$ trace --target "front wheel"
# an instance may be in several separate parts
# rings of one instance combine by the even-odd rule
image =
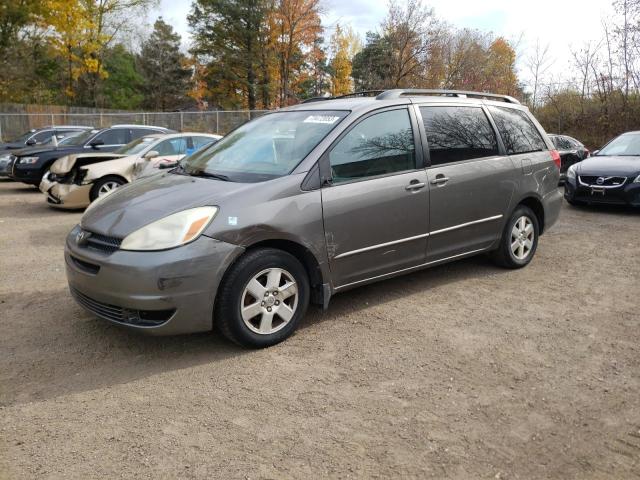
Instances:
[[[262,248],[250,251],[244,255],[229,269],[218,291],[214,318],[218,328],[225,337],[238,344],[249,347],[267,347],[282,341],[291,335],[306,312],[309,303],[310,289],[306,270],[296,258],[287,252],[270,248]]]
[[[502,267],[514,269],[521,268],[529,264],[535,254],[537,248],[539,233],[539,225],[537,217],[531,209],[521,204],[514,212],[505,226],[500,242],[500,246],[494,253],[493,257],[495,262]]]
[[[127,182],[123,179],[115,176],[106,176],[96,181],[91,189],[90,194],[90,198],[91,202],[95,201],[98,198],[109,193]]]

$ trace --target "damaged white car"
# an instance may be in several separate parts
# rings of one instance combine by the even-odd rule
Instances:
[[[205,145],[214,143],[222,137],[218,135],[196,133],[181,133],[177,134],[156,134],[142,137],[111,153],[83,153],[65,156],[54,162],[49,171],[44,176],[39,188],[47,197],[47,201],[52,207],[68,209],[80,209],[86,207],[97,198],[108,193],[124,184],[129,183],[143,175],[147,175],[159,168],[172,166],[185,156]]]

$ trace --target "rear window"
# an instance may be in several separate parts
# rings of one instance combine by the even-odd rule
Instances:
[[[436,107],[421,107],[420,109],[424,124],[429,148],[431,165],[436,165],[498,155],[498,146],[494,131],[482,109],[475,107]]]
[[[533,123],[524,112],[516,109],[491,106],[489,109],[504,143],[506,150],[509,155],[526,153],[530,152],[547,150],[547,147],[538,130]]]

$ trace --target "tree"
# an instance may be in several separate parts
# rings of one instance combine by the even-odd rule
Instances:
[[[342,95],[352,91],[353,87],[352,70],[352,64],[354,56],[363,48],[360,39],[350,26],[342,27],[338,23],[331,38],[329,49],[331,57],[329,66],[331,74],[331,90],[332,95]]]
[[[395,0],[391,0],[387,16],[382,25],[383,30],[391,52],[390,65],[390,79],[392,87],[400,87],[414,85],[420,82],[420,77],[427,58],[429,46],[429,29],[433,20],[433,11],[425,7],[420,0],[407,0],[406,7],[401,7]]]
[[[193,34],[194,45],[191,51],[199,63],[206,66],[206,79],[212,99],[216,104],[230,108],[245,107],[255,109],[257,105],[257,92],[260,86],[264,89],[264,78],[268,76],[268,70],[270,61],[267,43],[268,14],[270,5],[266,0],[194,0],[188,20]],[[263,106],[266,99],[268,92],[262,91]],[[243,92],[239,98],[237,91]]]
[[[386,37],[374,32],[367,32],[365,44],[364,48],[354,56],[352,64],[352,74],[354,81],[356,90],[376,90],[391,87],[391,45]]]
[[[108,77],[105,79],[101,93],[101,97],[98,102],[101,106],[114,109],[133,110],[138,109],[142,106],[144,99],[144,91],[143,87],[145,80],[136,67],[136,58],[134,54],[127,50],[125,46],[121,44],[117,44],[106,52],[104,62],[104,67],[109,73]]]
[[[534,49],[527,60],[526,63],[531,79],[532,96],[531,105],[532,111],[535,111],[538,104],[540,87],[542,81],[544,76],[554,62],[550,59],[549,44],[542,46],[538,38]]]
[[[273,14],[273,28],[272,33],[277,56],[279,60],[278,83],[278,105],[283,106],[296,102],[298,98],[298,93],[293,81],[296,74],[302,70],[308,57],[306,53],[310,50],[322,32],[320,17],[320,0],[277,0]]]
[[[144,103],[149,108],[162,111],[178,108],[184,102],[186,93],[188,89],[188,80],[191,72],[186,67],[186,56],[180,52],[181,36],[175,33],[172,26],[168,24],[160,17],[156,20],[153,31],[148,39],[143,42],[139,58],[140,71],[144,82],[145,99]]]

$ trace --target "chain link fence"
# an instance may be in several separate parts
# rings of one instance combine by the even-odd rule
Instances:
[[[120,124],[132,124],[160,126],[178,131],[189,132],[213,133],[222,135],[251,119],[264,114],[268,110],[239,110],[237,111],[209,111],[187,112],[126,112],[64,113],[0,113],[0,139],[7,141],[16,137],[32,129],[48,126],[75,125],[102,128]]]

